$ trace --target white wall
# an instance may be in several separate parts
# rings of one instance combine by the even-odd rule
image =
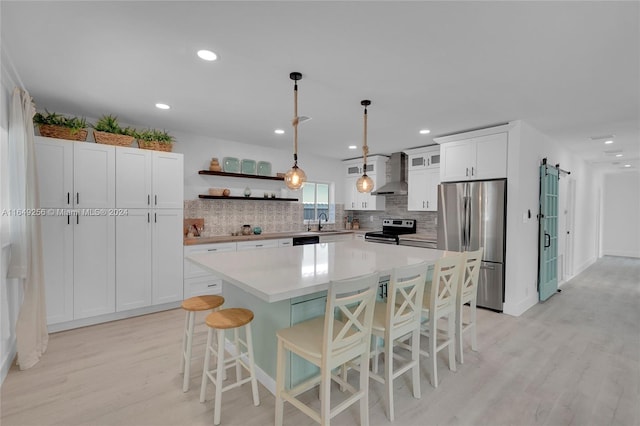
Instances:
[[[640,257],[640,173],[636,171],[616,174],[607,174],[604,179],[603,197],[602,240],[603,255],[635,257]]]
[[[280,197],[280,189],[284,187],[283,182],[219,177],[215,176],[199,175],[198,170],[208,170],[211,157],[217,157],[221,164],[224,157],[235,157],[239,159],[243,158],[271,162],[273,176],[277,172],[285,172],[290,169],[293,164],[292,147],[288,149],[271,148],[224,140],[213,137],[184,133],[170,132],[175,136],[177,141],[174,145],[174,152],[184,153],[185,188],[184,193],[185,200],[197,199],[199,194],[207,194],[209,187],[228,188],[232,190],[232,195],[241,195],[245,187],[249,186],[253,195],[261,196],[264,191],[270,192],[277,191]],[[340,160],[312,156],[306,153],[301,141],[299,151],[298,164],[305,172],[309,181],[324,182],[336,182],[336,202],[343,202],[343,175]],[[302,196],[298,190],[297,197]],[[292,197],[296,197],[295,193],[291,193]]]
[[[547,158],[549,164],[560,164],[560,168],[571,172],[570,176],[561,176],[561,179],[574,179],[576,192],[574,247],[570,268],[575,276],[596,260],[598,256],[597,242],[599,233],[596,226],[600,209],[598,198],[602,185],[601,174],[595,172],[583,161],[525,122],[518,121],[509,133],[508,161],[507,230],[507,247],[505,280],[506,288],[504,312],[509,314],[518,316],[537,303],[537,272],[538,222],[536,218],[539,208],[539,166],[543,158]],[[558,232],[559,237],[566,235],[566,219],[562,218]],[[561,241],[558,254],[564,257],[565,245]],[[532,219],[523,218],[527,213],[531,209]]]

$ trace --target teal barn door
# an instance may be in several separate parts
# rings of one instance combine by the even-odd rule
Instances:
[[[546,164],[540,165],[540,200],[539,243],[539,275],[538,280],[539,300],[543,302],[557,292],[558,276],[558,184],[559,173],[557,168]]]

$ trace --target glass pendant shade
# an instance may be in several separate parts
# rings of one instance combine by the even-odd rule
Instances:
[[[306,180],[306,175],[304,171],[294,164],[294,165],[285,175],[284,181],[287,187],[294,190],[300,189]]]
[[[356,185],[358,191],[362,193],[367,193],[371,192],[374,186],[374,183],[372,179],[365,173],[357,180]]]

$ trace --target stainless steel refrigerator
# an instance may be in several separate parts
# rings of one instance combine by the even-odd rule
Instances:
[[[499,180],[447,183],[439,184],[438,189],[438,249],[454,251],[472,251],[484,246],[483,260],[481,266],[478,288],[477,306],[499,311],[503,311],[504,293],[504,269],[506,230],[506,179]]]

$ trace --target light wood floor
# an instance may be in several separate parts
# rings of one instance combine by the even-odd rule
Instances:
[[[519,319],[483,310],[479,312],[479,352],[465,351],[465,363],[454,373],[449,371],[442,357],[439,361],[440,386],[436,389],[430,386],[424,367],[422,377],[422,399],[411,398],[408,376],[396,380],[396,425],[640,425],[640,259],[606,257],[563,287],[563,292],[531,309]],[[201,359],[193,364],[191,390],[182,393],[178,365],[183,317],[180,309],[50,335],[49,351],[34,368],[22,372],[12,367],[1,389],[1,425],[213,425],[213,389],[209,387],[205,405],[198,402]],[[253,407],[249,384],[223,394],[222,425],[270,425],[274,418],[274,397],[260,385],[261,406]],[[382,385],[372,382],[370,389],[370,416],[372,425],[387,425]],[[315,423],[285,403],[285,425],[306,425]],[[334,419],[336,425],[358,424],[357,404]],[[311,405],[318,405],[317,394],[312,391],[304,395]]]

